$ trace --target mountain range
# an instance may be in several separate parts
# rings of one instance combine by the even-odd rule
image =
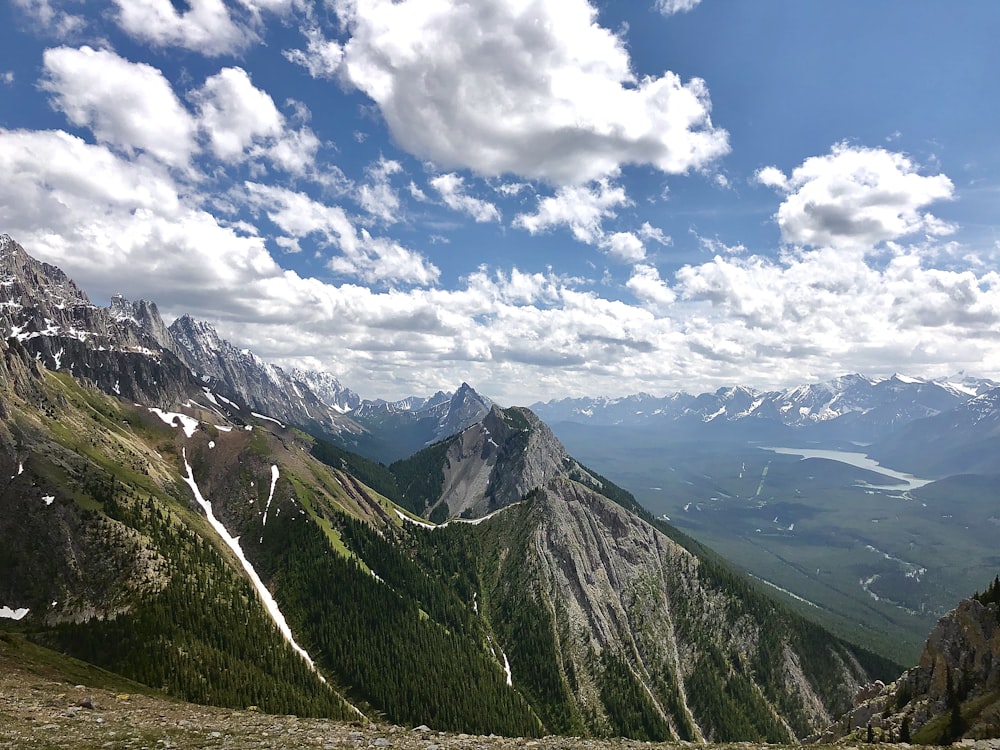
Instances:
[[[882,379],[855,374],[780,391],[762,391],[742,386],[721,388],[714,392],[695,395],[680,392],[661,397],[640,394],[619,398],[567,398],[531,405],[532,410],[549,423],[655,428],[663,434],[685,435],[688,439],[728,440],[790,440],[827,445],[870,445],[898,434],[902,427],[957,410],[976,399],[981,413],[1000,400],[1000,383],[959,374],[951,378],[930,381],[896,374]],[[900,442],[920,441],[922,432],[940,434],[940,430],[928,425],[924,431],[917,425]],[[956,432],[966,421],[956,412]]]
[[[212,327],[183,316],[166,327],[153,303],[116,298],[108,308],[96,307],[60,270],[34,259],[5,235],[0,245],[0,487],[0,623],[48,646],[189,701],[343,719],[380,715],[393,722],[484,734],[622,736],[645,739],[789,741],[818,732],[850,708],[856,690],[875,679],[892,680],[900,670],[894,663],[835,635],[779,603],[708,549],[645,510],[632,495],[574,458],[535,412],[517,407],[502,409],[464,384],[453,393],[396,402],[363,402],[329,375],[287,372],[220,339]]]

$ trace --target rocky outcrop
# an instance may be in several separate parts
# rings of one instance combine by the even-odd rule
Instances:
[[[556,477],[568,476],[570,472],[585,473],[571,457],[549,428],[528,409],[514,407],[504,410],[494,405],[480,422],[462,431],[451,444],[445,457],[444,476],[440,502],[448,507],[448,517],[460,516],[477,518],[521,500],[525,495]]]
[[[961,738],[983,739],[1000,737],[1000,611],[996,602],[985,604],[974,598],[961,601],[956,608],[941,618],[929,637],[917,666],[908,670],[895,682],[888,685],[877,683],[858,693],[852,710],[815,739],[826,741],[853,735],[867,735],[869,725],[875,736],[889,740],[911,739],[928,744],[946,744]]]

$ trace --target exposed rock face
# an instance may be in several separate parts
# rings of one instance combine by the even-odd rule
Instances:
[[[924,695],[931,700],[938,701],[946,698],[949,673],[955,691],[966,694],[973,689],[1000,689],[1000,622],[995,605],[985,606],[975,599],[961,601],[957,608],[940,620],[928,640],[916,671],[908,673],[903,686],[913,695]]]
[[[37,360],[51,370],[63,370],[94,383],[101,389],[126,399],[153,405],[167,405],[180,402],[197,392],[197,386],[187,369],[171,352],[163,348],[133,314],[123,315],[125,306],[122,301],[108,309],[93,305],[82,291],[60,269],[32,258],[7,235],[0,235],[0,335],[14,339]],[[163,328],[154,306],[137,311],[150,329]]]
[[[912,738],[928,744],[947,743],[962,737],[980,739],[1000,737],[1000,614],[996,603],[985,605],[975,599],[962,600],[956,608],[940,619],[928,639],[918,665],[908,670],[895,682],[887,686],[878,684],[858,695],[854,709],[816,738],[822,740],[835,739],[865,731],[870,723],[880,737],[899,739],[904,719]],[[961,714],[960,727],[953,726],[954,714]]]
[[[524,506],[498,515],[490,524],[534,524],[523,559],[510,548],[501,549],[497,597],[516,595],[510,588],[520,565],[532,572],[528,589],[548,615],[567,697],[566,715],[579,716],[591,732],[615,731],[615,709],[607,687],[613,664],[622,663],[648,706],[650,714],[666,724],[674,738],[717,741],[728,738],[727,714],[735,712],[751,718],[743,734],[781,742],[813,730],[850,702],[850,696],[869,676],[843,645],[828,637],[818,648],[804,648],[797,638],[745,600],[713,581],[700,560],[653,525],[587,487],[562,475],[547,480]],[[508,647],[514,672],[538,668],[522,662],[524,655],[516,641]],[[783,661],[767,676],[757,672],[765,649]],[[723,708],[713,707],[711,691],[736,696]],[[823,683],[821,669],[830,669],[837,679]]]
[[[327,404],[314,393],[307,384],[292,377],[281,368],[265,361],[248,350],[240,350],[220,337],[212,325],[185,315],[175,320],[169,328],[169,333],[185,361],[204,381],[225,392],[254,411],[288,424],[310,428],[329,435],[357,434],[363,432],[363,428],[344,414],[340,408]]]
[[[570,470],[579,468],[547,426],[527,409],[516,407],[505,410],[493,405],[482,421],[462,431],[447,452],[441,501],[448,506],[449,516],[480,517],[518,501],[527,494],[556,476],[567,476]]]
[[[310,371],[298,369],[291,369],[290,376],[296,381],[303,384],[310,389],[327,405],[345,413],[352,411],[360,405],[361,399],[355,392],[345,386],[334,376],[327,372]]]

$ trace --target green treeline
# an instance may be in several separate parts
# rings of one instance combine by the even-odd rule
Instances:
[[[400,496],[395,476],[385,465],[333,445],[319,438],[314,438],[311,454],[321,462],[330,466],[347,472],[383,496],[397,502]]]
[[[35,639],[57,649],[183,699],[195,702],[238,708],[254,705],[267,712],[345,719],[350,715],[340,696],[324,685],[285,641],[265,611],[250,583],[224,558],[217,547],[178,520],[151,498],[138,499],[122,484],[111,483],[113,490],[101,493],[107,515],[147,536],[169,563],[167,584],[161,591],[134,602],[128,612],[108,619],[94,619],[82,624],[66,623],[33,635]]]
[[[440,498],[444,482],[444,467],[447,452],[456,438],[450,438],[418,452],[409,458],[394,462],[390,467],[400,489],[399,503],[413,512],[421,515]]]
[[[295,520],[293,514],[282,514],[269,524],[259,563],[261,574],[274,580],[282,607],[294,631],[301,634],[315,660],[334,676],[363,710],[367,705],[382,711],[388,720],[409,725],[424,724],[446,730],[525,736],[539,735],[543,729],[524,698],[508,687],[500,664],[473,635],[478,631],[467,615],[457,613],[455,593],[447,591],[447,581],[437,581],[393,548],[393,543],[339,514],[336,520],[344,537],[354,545],[372,571],[366,571],[356,559],[334,554],[320,530],[312,523]],[[430,581],[414,587],[424,599],[418,599],[408,587],[422,576]]]

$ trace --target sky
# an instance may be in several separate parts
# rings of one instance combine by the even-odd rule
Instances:
[[[464,380],[501,403],[524,404],[567,396],[706,391],[734,383],[774,389],[849,374],[1000,377],[1000,24],[997,0],[757,0],[65,0],[9,0],[0,9],[0,227],[31,254],[61,267],[100,305],[116,294],[155,301],[167,322],[185,312],[215,325],[223,337],[281,365],[326,370],[366,398],[396,398],[453,389]]]

